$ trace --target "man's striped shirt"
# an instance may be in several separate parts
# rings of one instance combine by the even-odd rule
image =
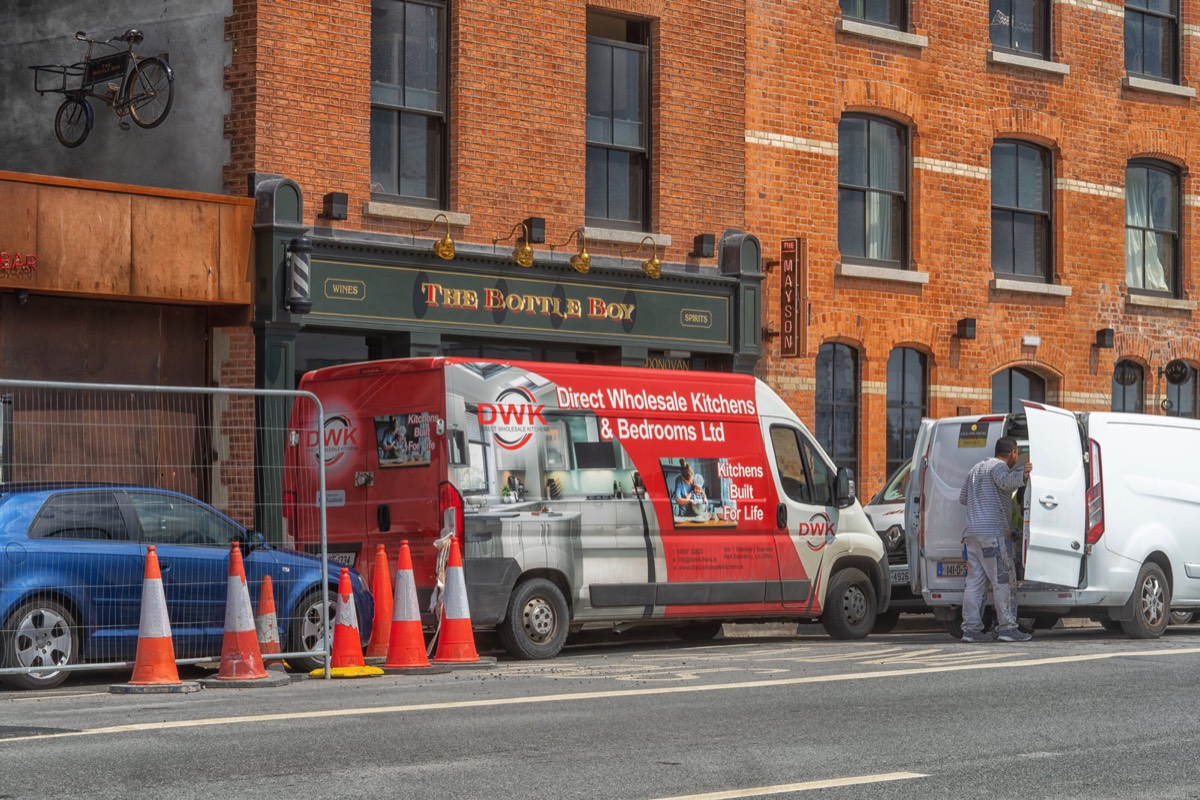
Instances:
[[[967,507],[963,536],[1001,536],[1012,530],[1012,495],[1024,482],[1023,468],[1009,469],[1006,463],[998,457],[992,457],[979,462],[968,472],[960,493],[959,502]]]

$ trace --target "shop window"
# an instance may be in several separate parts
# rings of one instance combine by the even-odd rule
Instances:
[[[1175,83],[1178,79],[1179,4],[1177,0],[1126,0],[1124,7],[1124,30],[1125,64],[1127,72],[1133,75]]]
[[[840,6],[844,17],[903,30],[907,28],[907,0],[840,0]]]
[[[910,348],[894,348],[889,357],[887,375],[887,439],[886,470],[889,475],[911,458],[921,419],[928,416],[928,395],[927,358],[925,354]]]
[[[1126,170],[1126,282],[1130,292],[1176,296],[1180,245],[1179,238],[1179,172],[1171,165],[1154,161],[1133,161]]]
[[[1112,402],[1111,411],[1120,412],[1142,413],[1144,409],[1144,371],[1142,366],[1132,361],[1123,359],[1118,361],[1114,367],[1112,382]]]
[[[649,120],[649,63],[648,30],[644,23],[599,13],[589,13],[587,19],[586,216],[588,224],[602,227],[647,230],[648,191],[650,175]]]
[[[906,261],[908,214],[908,167],[905,129],[889,121],[868,116],[846,115],[839,124],[839,172],[838,241],[843,261],[865,265],[904,268]]]
[[[842,343],[826,343],[821,346],[816,360],[815,433],[818,442],[838,467],[848,467],[858,475],[859,408],[858,375],[858,353],[854,348]]]
[[[1045,381],[1033,372],[1019,368],[1010,368],[994,374],[992,382],[992,413],[1018,413],[1024,411],[1021,400],[1029,400],[1037,402],[1046,402],[1046,390]]]
[[[1048,151],[1027,143],[1012,141],[996,141],[992,149],[992,266],[995,274],[1007,277],[1025,278],[1048,282],[1051,278],[1051,204],[1052,190],[1051,159]]]
[[[404,203],[439,208],[446,207],[446,160],[447,150],[446,91],[447,76],[445,3],[420,0],[372,0],[371,125],[371,193],[394,197]]]
[[[993,47],[1010,52],[1049,60],[1051,21],[1051,0],[990,0],[989,17],[989,32]]]
[[[1198,391],[1197,368],[1185,362],[1177,362],[1179,366],[1179,375],[1169,375],[1166,381],[1164,411],[1168,416],[1192,418],[1197,418],[1198,402],[1197,397]]]

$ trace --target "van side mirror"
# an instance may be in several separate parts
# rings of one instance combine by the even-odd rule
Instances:
[[[845,508],[851,506],[855,502],[856,496],[856,488],[853,473],[849,468],[842,467],[837,470],[836,480],[835,503],[836,507],[841,508]]]

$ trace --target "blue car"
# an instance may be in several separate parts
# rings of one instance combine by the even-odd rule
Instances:
[[[0,485],[0,664],[8,668],[133,660],[136,651],[147,548],[154,544],[159,560],[176,658],[220,657],[227,595],[230,542],[240,543],[252,604],[258,606],[263,577],[271,576],[282,648],[286,652],[313,651],[322,645],[321,560],[310,555],[267,547],[261,534],[249,530],[210,506],[177,492],[138,486],[30,483]],[[374,602],[360,574],[350,571],[362,643],[370,636]],[[61,684],[69,672],[11,673],[0,678],[19,688],[49,688]],[[331,621],[342,567],[330,563],[328,575]],[[321,659],[289,659],[289,666],[307,671],[323,665]]]

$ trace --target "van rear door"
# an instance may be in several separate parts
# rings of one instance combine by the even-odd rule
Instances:
[[[920,595],[924,580],[922,574],[923,563],[921,557],[922,553],[921,540],[922,536],[923,510],[921,506],[928,448],[933,426],[933,420],[927,418],[921,420],[913,450],[912,465],[906,489],[904,527],[906,533],[905,540],[909,570],[909,585],[914,594]]]
[[[1025,571],[1026,580],[1076,588],[1080,581],[1086,526],[1086,470],[1079,422],[1073,413],[1060,408],[1024,401],[1029,430],[1030,458],[1033,466],[1027,491],[1031,496],[1029,504],[1029,536],[1027,544]]]

